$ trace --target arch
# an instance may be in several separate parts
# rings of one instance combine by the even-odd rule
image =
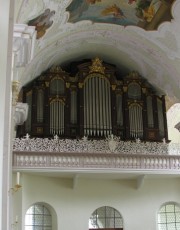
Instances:
[[[180,229],[180,205],[175,202],[167,202],[162,205],[161,206],[158,212],[157,217],[157,221],[158,229],[161,230],[176,230]]]
[[[112,207],[108,206],[104,206],[97,208],[91,215],[89,219],[89,229],[115,229],[122,230],[123,228],[123,219],[119,211]]]
[[[57,215],[53,207],[47,203],[43,202],[37,202],[33,204],[27,209],[25,216],[25,230],[32,230],[36,229],[36,226],[41,227],[46,229],[51,230],[57,229]]]

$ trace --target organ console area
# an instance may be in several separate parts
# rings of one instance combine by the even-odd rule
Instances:
[[[136,72],[131,72],[126,76],[122,77],[118,76],[117,68],[113,65],[105,63],[98,58],[78,63],[72,72],[62,70],[60,66],[54,66],[49,69],[23,88],[21,93],[23,102],[28,103],[29,108],[28,113],[28,118],[24,125],[18,127],[17,136],[22,137],[27,133],[32,137],[52,137],[56,135],[62,138],[81,138],[86,135],[89,139],[100,139],[105,138],[112,134],[121,138],[121,140],[132,140],[139,139],[143,141],[162,141],[162,139],[168,140],[165,101],[164,95],[160,95],[147,81]]]

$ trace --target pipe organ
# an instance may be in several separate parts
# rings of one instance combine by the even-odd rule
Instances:
[[[38,137],[49,137],[57,135],[64,138],[80,138],[84,136],[91,138],[105,138],[113,134],[120,137],[123,140],[133,140],[138,138],[145,141],[160,141],[164,138],[168,141],[165,101],[164,95],[159,96],[159,93],[142,77],[136,72],[132,72],[123,77],[118,75],[115,66],[105,63],[97,57],[91,61],[85,61],[77,64],[74,72],[63,71],[59,66],[54,66],[38,77],[32,82],[22,88],[23,101],[29,104],[28,118],[23,126],[19,126],[17,132],[17,136],[22,137],[28,132],[31,136]]]

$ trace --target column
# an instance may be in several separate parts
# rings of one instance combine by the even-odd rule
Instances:
[[[1,17],[0,24],[0,35],[1,39],[0,46],[1,53],[0,58],[0,84],[1,88],[0,93],[0,229],[3,230],[11,229],[11,222],[12,224],[11,215],[11,196],[9,193],[9,188],[11,187],[12,167],[12,161],[11,156],[12,158],[11,141],[11,66],[12,52],[13,24],[14,0],[0,0],[0,13]]]

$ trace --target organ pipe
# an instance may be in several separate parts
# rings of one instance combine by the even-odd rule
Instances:
[[[134,104],[129,107],[129,114],[130,130],[130,137],[133,138],[142,138],[143,136],[143,123],[142,112],[142,108],[141,106],[137,104]]]
[[[62,101],[58,100],[56,101],[52,101],[50,105],[50,134],[55,135],[63,135],[64,133],[64,103]]]
[[[85,135],[96,136],[107,136],[112,133],[111,114],[111,104],[110,89],[110,85],[108,81],[104,78],[103,78],[98,75],[94,75],[96,76],[89,77],[85,83],[84,90],[84,133]]]

